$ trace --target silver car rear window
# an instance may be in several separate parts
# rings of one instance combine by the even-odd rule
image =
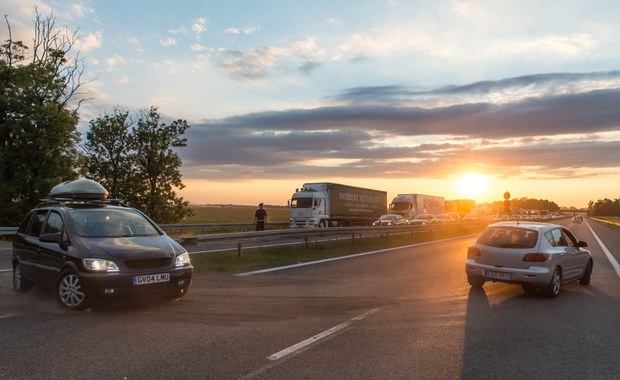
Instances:
[[[495,226],[486,228],[476,241],[480,244],[493,247],[502,248],[534,248],[538,239],[538,233],[537,231],[524,228],[508,226]]]

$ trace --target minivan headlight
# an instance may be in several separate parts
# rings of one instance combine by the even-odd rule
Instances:
[[[186,252],[184,252],[176,257],[175,267],[181,267],[190,265],[190,258],[188,253]]]
[[[115,262],[110,260],[91,258],[86,258],[82,260],[85,268],[90,271],[99,272],[118,272],[119,269]]]

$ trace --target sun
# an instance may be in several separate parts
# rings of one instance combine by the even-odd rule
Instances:
[[[463,197],[473,199],[477,198],[483,195],[488,192],[488,179],[485,175],[472,173],[468,173],[463,175],[457,180],[455,184],[458,194]]]

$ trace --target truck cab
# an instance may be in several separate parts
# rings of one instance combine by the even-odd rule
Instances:
[[[305,187],[296,190],[292,197],[290,204],[290,228],[327,227],[329,218],[327,203],[328,199],[328,195],[325,188],[324,190],[321,186]]]

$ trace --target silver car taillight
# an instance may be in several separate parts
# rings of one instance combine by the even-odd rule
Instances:
[[[529,253],[525,255],[524,256],[522,260],[524,262],[545,262],[549,258],[549,254],[545,253]]]
[[[469,247],[467,252],[467,256],[470,257],[479,257],[481,256],[481,252],[479,248],[473,247]]]

